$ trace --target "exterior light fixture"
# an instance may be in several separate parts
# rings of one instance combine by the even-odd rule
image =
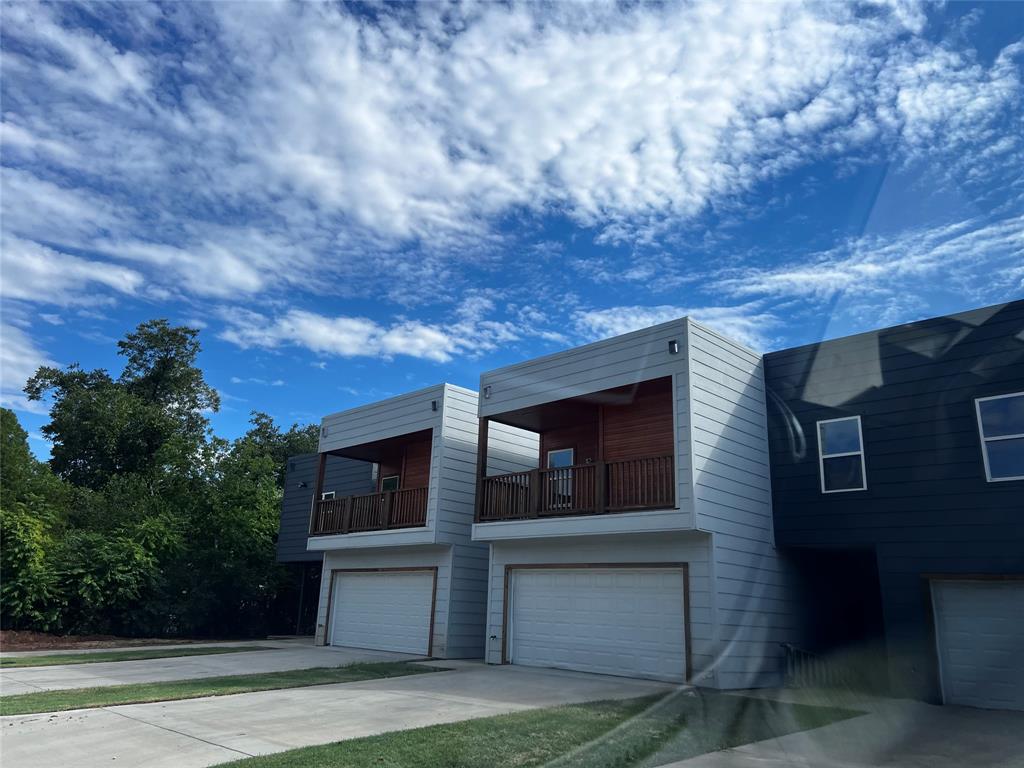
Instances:
[[[678,354],[679,350],[679,344],[677,340],[673,339],[668,341],[668,350],[670,354]]]
[[[484,387],[483,395],[484,394],[484,399],[489,399],[491,395],[491,387],[492,386],[488,385]]]
[[[438,401],[436,400],[432,400],[431,403],[431,408],[434,412],[438,411]]]

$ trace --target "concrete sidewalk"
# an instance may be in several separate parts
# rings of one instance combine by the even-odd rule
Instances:
[[[665,684],[571,672],[460,662],[437,662],[441,665],[457,667],[453,671],[372,681],[263,692],[190,700],[0,718],[4,768],[92,767],[116,765],[144,765],[148,768],[196,768],[249,756],[428,725],[465,720],[566,703],[643,696],[673,688]]]
[[[366,650],[329,647],[316,647],[311,645],[268,641],[262,644],[276,646],[270,650],[131,661],[105,662],[0,670],[0,693],[7,695],[43,691],[165,681],[242,674],[248,674],[345,665],[362,662],[401,661],[422,658],[405,654]]]

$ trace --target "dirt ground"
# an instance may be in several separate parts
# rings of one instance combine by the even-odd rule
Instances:
[[[154,645],[185,644],[199,641],[182,639],[140,638],[127,638],[105,635],[62,636],[36,632],[4,630],[0,632],[0,650],[5,651],[52,650],[71,649],[114,648]]]

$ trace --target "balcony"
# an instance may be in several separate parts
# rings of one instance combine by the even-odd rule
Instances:
[[[407,489],[315,501],[311,515],[309,536],[318,536],[346,534],[351,533],[421,527],[426,525],[428,490],[427,486]]]
[[[589,515],[674,508],[676,479],[672,454],[604,462],[600,461],[557,468],[538,469],[482,478],[478,506],[477,520],[481,522]]]

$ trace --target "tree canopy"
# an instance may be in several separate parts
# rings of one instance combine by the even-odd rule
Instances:
[[[125,365],[116,379],[103,369],[41,367],[25,386],[29,399],[50,402],[50,420],[41,430],[53,445],[49,463],[39,461],[30,453],[26,434],[12,411],[0,410],[0,513],[2,572],[0,622],[6,628],[158,635],[231,636],[265,633],[273,617],[275,596],[289,577],[275,561],[275,543],[287,456],[316,450],[317,426],[294,424],[282,431],[268,414],[253,411],[250,430],[232,442],[213,435],[206,415],[219,409],[219,397],[197,365],[201,349],[197,330],[158,319],[142,323],[117,344]]]

